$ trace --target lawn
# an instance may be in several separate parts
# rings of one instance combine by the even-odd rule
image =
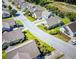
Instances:
[[[15,20],[15,22],[19,25],[23,25],[21,21],[19,20]]]
[[[34,18],[30,16],[26,15],[26,16],[28,19],[29,20],[32,22],[35,21],[35,18]]]
[[[3,19],[1,20],[4,21],[12,20],[12,17]]]
[[[61,19],[62,23],[63,21],[65,25],[66,24],[70,23],[70,19],[66,17],[65,17]]]
[[[6,59],[6,54],[4,50],[2,52],[2,59]]]
[[[46,29],[44,25],[38,25],[39,28],[45,32],[58,38],[66,42],[67,42],[71,39],[69,37],[61,33],[60,32],[60,27],[55,28],[50,30]]]

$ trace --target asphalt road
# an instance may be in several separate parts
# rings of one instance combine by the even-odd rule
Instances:
[[[16,17],[17,19],[21,21],[24,25],[24,27],[28,29],[32,34],[44,42],[45,42],[49,45],[55,48],[56,49],[61,50],[63,53],[64,51],[64,53],[67,58],[64,59],[76,59],[76,48],[73,46],[55,37],[46,33],[38,28],[35,24],[29,21],[22,13],[23,12],[18,11],[20,15],[21,16]],[[12,6],[12,7],[16,9],[16,7],[15,7],[9,3],[7,2],[6,1],[7,4]]]
[[[23,12],[19,12],[21,15],[19,17],[15,17],[18,19],[23,23],[25,28],[26,28],[35,36],[44,42],[45,42],[56,49],[58,49],[64,52],[65,55],[72,59],[76,59],[76,48],[73,46],[55,37],[49,34],[48,34],[41,30],[34,24],[27,19],[22,13]]]

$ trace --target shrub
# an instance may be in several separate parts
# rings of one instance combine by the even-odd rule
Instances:
[[[76,18],[76,13],[72,12],[69,12],[65,14],[70,20],[70,21],[74,21],[72,20]]]
[[[59,28],[54,28],[56,29],[52,29],[49,33],[49,34],[54,35],[59,34],[57,33],[61,33],[60,32]]]
[[[2,50],[6,50],[9,46],[9,43],[6,42],[2,44]]]
[[[35,38],[36,43],[41,54],[41,55],[45,55],[52,52],[54,49],[55,48],[51,47],[47,44],[43,42],[36,39]]]

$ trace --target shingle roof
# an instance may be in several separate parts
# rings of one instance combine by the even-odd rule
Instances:
[[[8,25],[14,27],[12,26],[16,25],[15,21],[12,19],[9,20],[1,22],[4,24],[5,23],[6,24],[7,22]],[[5,24],[5,26],[6,26],[6,25]]]
[[[56,24],[60,22],[60,17],[56,16],[51,16],[47,19],[46,19],[48,26],[51,26]]]
[[[71,32],[76,32],[76,22],[71,22],[73,23],[68,24],[68,27],[73,31]]]
[[[32,59],[30,55],[26,53],[19,52],[18,51],[12,59]]]
[[[47,19],[50,15],[52,13],[46,10],[42,12],[42,17],[43,17]]]
[[[20,29],[18,29],[13,31],[5,33],[2,34],[2,38],[5,40],[2,41],[5,41],[10,42],[15,40],[24,38],[24,35]]]
[[[5,28],[10,28],[9,24],[6,22],[2,22],[2,26]]]

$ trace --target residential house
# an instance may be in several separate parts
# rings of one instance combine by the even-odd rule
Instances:
[[[5,21],[4,19],[2,22],[3,28],[2,26],[3,30],[3,31],[7,31],[5,30],[9,31],[13,29],[16,25],[15,21],[12,19],[8,20]]]
[[[2,30],[3,31],[10,31],[10,27],[8,23],[6,22],[2,22],[2,27],[3,25]]]
[[[35,8],[31,10],[35,11],[33,13],[33,17],[37,19],[38,20],[42,19],[42,13],[45,9],[40,6],[36,6],[32,8]]]
[[[47,20],[46,18],[46,23],[44,25],[49,29],[52,27],[54,27],[61,22],[60,19],[62,19],[58,16],[49,16]]]
[[[30,59],[37,58],[38,55],[40,55],[40,53],[38,49],[35,41],[33,40],[29,40],[31,41],[28,41],[16,46],[13,48],[8,48],[6,51],[6,58],[9,59]]]
[[[2,18],[7,18],[11,16],[9,12],[7,11],[2,11]]]
[[[63,32],[65,34],[69,35],[70,36],[75,36],[76,34],[76,22],[72,22],[64,26],[60,29],[62,33]]]
[[[11,59],[32,59],[30,55],[26,53],[18,52],[13,56],[13,58]]]
[[[20,29],[16,29],[18,30],[15,30],[8,32],[5,33],[5,31],[2,35],[2,38],[3,40],[2,39],[3,43],[6,42],[8,43],[19,40],[24,40],[24,35]]]
[[[47,10],[46,10],[42,12],[42,18],[47,19],[48,19],[49,16],[51,16],[51,12],[50,12]]]
[[[11,16],[9,11],[7,7],[6,9],[3,4],[2,9],[2,18],[7,18]]]

